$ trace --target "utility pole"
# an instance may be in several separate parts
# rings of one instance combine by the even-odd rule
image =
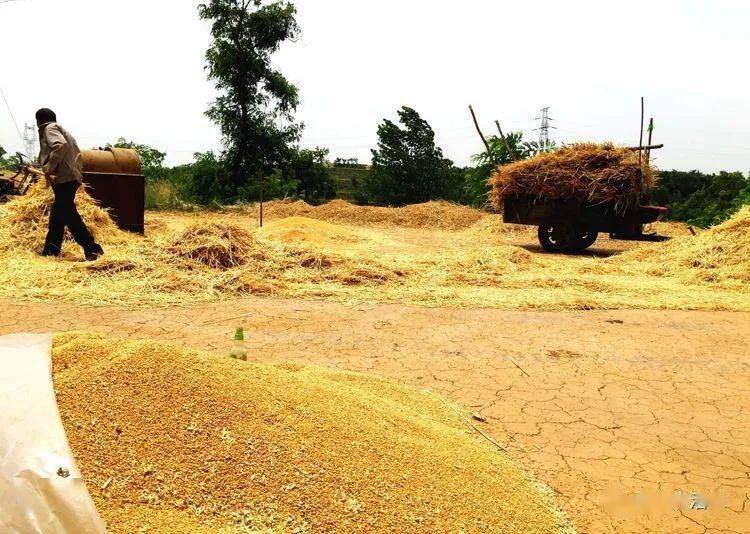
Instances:
[[[32,124],[26,123],[24,126],[24,130],[23,139],[25,154],[30,160],[35,160],[38,154],[38,137],[37,130]]]
[[[539,132],[539,149],[544,152],[548,149],[550,141],[549,134],[550,129],[557,129],[549,123],[554,120],[549,115],[550,107],[545,107],[541,109],[541,116],[534,119],[540,121],[540,127],[534,130]]]

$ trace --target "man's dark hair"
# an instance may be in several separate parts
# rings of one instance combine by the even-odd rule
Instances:
[[[56,122],[57,118],[55,112],[50,109],[46,108],[41,108],[36,113],[36,120],[39,125],[51,122]]]

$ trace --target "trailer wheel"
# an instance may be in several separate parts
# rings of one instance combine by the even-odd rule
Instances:
[[[559,220],[540,226],[538,232],[538,238],[541,245],[544,250],[552,253],[569,251],[577,246],[578,240],[578,233],[574,225],[569,221]]]
[[[578,236],[574,245],[568,250],[578,251],[582,251],[589,248],[597,241],[599,233],[595,231],[582,231]]]

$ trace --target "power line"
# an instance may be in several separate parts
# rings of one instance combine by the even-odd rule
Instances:
[[[4,101],[9,114],[15,127],[17,133],[22,144],[24,143],[24,138],[16,121],[6,97],[4,92],[0,86],[0,94]],[[4,3],[10,0],[6,0]]]

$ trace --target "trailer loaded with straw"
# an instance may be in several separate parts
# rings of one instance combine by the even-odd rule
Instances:
[[[505,222],[510,223],[537,226],[540,245],[549,252],[572,252],[584,250],[594,244],[600,233],[607,233],[614,239],[649,241],[664,241],[662,236],[644,233],[645,225],[661,220],[667,213],[667,208],[649,205],[650,192],[656,181],[654,170],[639,148],[623,148],[608,144],[581,143],[567,146],[555,151],[541,153],[527,160],[514,162],[497,168],[490,179],[492,206],[503,213]]]

